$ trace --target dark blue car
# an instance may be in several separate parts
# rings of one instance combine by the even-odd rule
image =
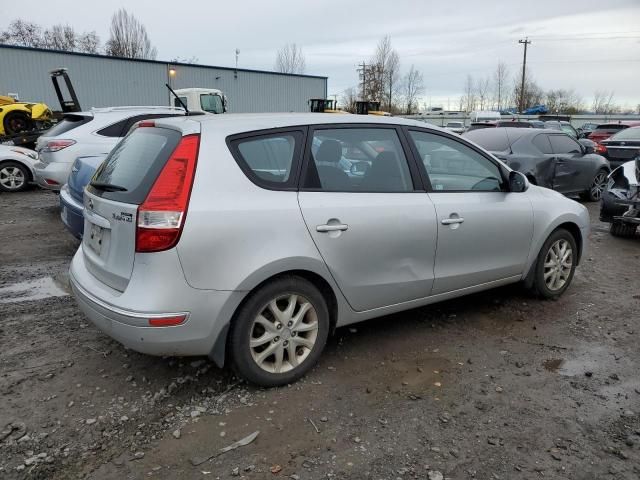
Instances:
[[[60,195],[61,217],[63,222],[69,231],[78,239],[82,239],[84,227],[83,207],[83,194],[85,186],[87,185],[98,167],[106,157],[106,153],[101,155],[80,157],[76,159],[74,163],[66,184],[61,188]]]

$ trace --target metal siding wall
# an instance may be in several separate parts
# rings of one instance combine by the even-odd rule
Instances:
[[[67,68],[83,110],[95,107],[125,105],[167,105],[170,98],[164,84],[167,80],[167,64],[73,55],[55,52],[46,52],[21,49],[4,48],[0,46],[0,94],[18,93],[21,100],[43,101],[57,110],[59,106],[48,72],[61,66]],[[289,76],[238,70],[236,79],[233,71],[211,67],[202,67],[178,65],[172,83],[173,88],[200,87],[220,89],[227,95],[231,112],[269,112],[308,111],[307,101],[311,98],[324,98],[326,94],[326,79],[320,78]]]

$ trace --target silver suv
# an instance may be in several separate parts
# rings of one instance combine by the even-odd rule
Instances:
[[[39,161],[35,166],[35,180],[40,187],[52,190],[60,190],[66,182],[76,158],[83,156],[90,156],[109,153],[112,149],[136,122],[146,119],[184,115],[184,109],[164,106],[124,106],[120,107],[95,108],[90,111],[66,114],[63,120],[49,130],[37,140],[36,149],[39,153]]]
[[[585,207],[553,191],[528,184],[527,179],[464,138],[424,123],[397,118],[323,114],[247,114],[160,120],[140,123],[105,159],[85,191],[85,236],[69,270],[73,291],[82,310],[102,330],[133,350],[158,355],[208,355],[221,367],[228,359],[243,377],[266,387],[295,381],[315,364],[333,328],[522,280],[542,297],[555,298],[567,289],[587,245],[590,219]]]

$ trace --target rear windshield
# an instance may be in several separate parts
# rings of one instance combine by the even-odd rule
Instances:
[[[73,129],[85,124],[89,122],[93,119],[93,116],[75,115],[65,115],[63,119],[58,123],[51,128],[46,132],[45,136],[50,137],[58,136],[63,134]]]
[[[180,141],[181,135],[178,131],[162,128],[155,128],[143,127],[134,130],[117,144],[96,172],[88,188],[93,193],[104,198],[132,204],[141,204],[144,200],[167,160]],[[115,187],[119,191],[111,191]]]
[[[628,128],[628,126],[623,124],[601,124],[603,125],[598,125],[595,130],[596,132],[603,131],[610,132],[614,132]]]
[[[621,131],[612,136],[609,140],[631,140],[640,141],[640,127],[633,128],[628,128]]]
[[[499,152],[510,150],[510,145],[506,130],[499,128],[485,128],[467,132],[464,137],[476,143],[488,151]]]

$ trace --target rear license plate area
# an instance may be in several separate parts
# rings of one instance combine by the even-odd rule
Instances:
[[[102,246],[103,234],[104,229],[98,225],[92,224],[88,236],[86,234],[85,237],[88,245],[96,254],[101,255]]]

